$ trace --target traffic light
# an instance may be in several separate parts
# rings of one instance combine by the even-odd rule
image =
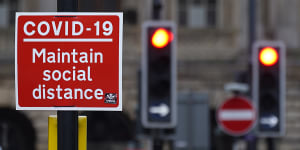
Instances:
[[[144,23],[142,29],[142,43],[143,47],[142,56],[142,75],[141,73],[142,81],[141,89],[142,93],[141,100],[142,105],[141,116],[142,123],[145,128],[171,128],[175,127],[176,121],[176,45],[176,31],[175,24],[171,22],[159,21],[153,21]]]
[[[283,43],[278,41],[259,41],[254,44],[252,54],[253,67],[252,90],[252,97],[256,106],[258,110],[257,127],[257,131],[260,136],[266,136],[270,137],[277,136],[282,136],[285,131],[285,67],[285,47]]]

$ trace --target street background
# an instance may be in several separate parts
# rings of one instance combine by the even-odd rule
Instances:
[[[178,41],[177,46],[178,80],[177,85],[178,103],[184,103],[184,99],[193,99],[201,101],[199,107],[206,111],[197,113],[186,113],[187,122],[192,124],[200,120],[201,130],[181,131],[187,133],[200,132],[198,142],[204,141],[202,149],[228,149],[235,140],[241,149],[246,149],[245,139],[254,137],[246,137],[236,140],[224,134],[217,126],[214,116],[215,109],[225,100],[233,95],[232,93],[224,90],[224,84],[235,81],[246,82],[249,59],[249,0],[164,0],[161,15],[163,20],[174,21],[177,25]],[[138,74],[141,62],[141,26],[144,21],[151,20],[152,10],[152,0],[79,0],[79,11],[86,12],[92,12],[119,11],[124,13],[123,60],[123,112],[81,112],[88,115],[88,149],[102,149],[107,150],[112,149],[128,149],[135,147],[146,149],[149,144],[148,138],[141,135],[138,128],[139,90]],[[286,45],[286,119],[286,135],[275,139],[275,147],[279,150],[293,150],[300,149],[300,81],[300,16],[300,0],[256,0],[255,40],[282,40]],[[15,134],[15,145],[24,138],[31,138],[37,150],[47,150],[48,116],[57,113],[53,111],[19,111],[28,118],[27,122],[33,126],[23,125],[27,136],[21,135],[21,128],[10,126],[10,122],[24,123],[24,118],[19,119],[15,113],[14,52],[14,35],[15,12],[56,12],[57,5],[56,0],[0,0],[0,113],[0,145],[12,144],[4,140],[6,136]],[[257,138],[257,149],[262,150],[266,149],[266,138]],[[178,140],[177,146],[184,146],[185,142]],[[165,146],[165,149],[170,149],[170,146]],[[209,131],[205,135],[202,131]],[[190,129],[197,129],[196,126]]]

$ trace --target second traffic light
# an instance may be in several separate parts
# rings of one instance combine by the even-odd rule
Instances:
[[[259,41],[254,44],[253,49],[253,73],[252,96],[258,110],[258,114],[257,129],[259,135],[264,136],[281,136],[284,134],[285,116],[285,47],[282,42],[274,41]]]
[[[176,36],[175,29],[175,24],[169,22],[155,21],[147,22],[143,25],[142,38],[143,51],[142,58],[142,111],[142,122],[144,127],[149,128],[171,128],[175,126],[176,122],[176,113],[175,115],[176,107],[176,55],[175,44],[176,40],[174,37]]]

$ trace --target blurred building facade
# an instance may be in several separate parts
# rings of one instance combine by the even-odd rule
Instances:
[[[161,13],[163,19],[176,22],[178,27],[178,91],[191,91],[209,94],[210,106],[213,108],[217,107],[221,102],[230,96],[230,93],[226,93],[223,88],[224,84],[235,80],[237,73],[241,71],[246,71],[248,66],[248,35],[248,0],[163,0],[163,9]],[[287,46],[287,111],[286,115],[287,119],[287,133],[285,137],[277,139],[276,145],[283,150],[296,149],[300,149],[300,101],[297,100],[300,96],[300,70],[298,69],[300,65],[300,16],[300,0],[265,0],[261,1],[257,0],[256,5],[256,40],[283,40]],[[79,11],[120,11],[124,12],[123,77],[123,101],[124,112],[128,114],[133,120],[136,119],[136,112],[138,97],[138,71],[140,67],[141,45],[141,25],[143,22],[151,19],[153,0],[79,0]],[[0,90],[1,95],[0,100],[0,107],[6,107],[15,108],[14,69],[14,32],[15,12],[48,12],[56,11],[56,0],[0,0]],[[37,132],[37,150],[47,150],[47,119],[48,115],[57,113],[53,111],[23,111],[32,120]],[[264,142],[259,142],[260,146],[263,150]]]

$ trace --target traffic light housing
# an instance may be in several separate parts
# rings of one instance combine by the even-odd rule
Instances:
[[[285,46],[282,42],[278,41],[261,41],[254,43],[252,54],[253,67],[252,71],[253,75],[252,82],[252,96],[255,105],[258,110],[257,129],[258,135],[263,136],[271,137],[278,136],[282,136],[285,132]]]
[[[142,81],[141,89],[142,96],[141,94],[142,101],[141,99],[142,107],[141,114],[142,125],[146,128],[171,128],[175,127],[176,123],[176,37],[176,29],[175,24],[171,22],[161,21],[151,21],[143,24],[142,29],[142,44],[143,48],[142,53],[142,58],[141,75]]]

